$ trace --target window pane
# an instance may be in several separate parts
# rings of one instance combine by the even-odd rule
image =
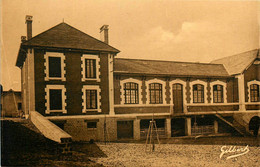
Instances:
[[[97,122],[87,122],[87,128],[97,128]]]
[[[204,101],[204,86],[199,84],[195,84],[197,85],[193,85],[193,102],[196,103],[203,103]]]
[[[259,85],[255,84],[251,84],[253,85],[250,85],[250,92],[251,102],[259,102],[260,101],[259,92]]]
[[[51,89],[49,90],[50,98],[50,110],[62,110],[62,90],[60,89]]]
[[[135,104],[139,103],[138,100],[138,84],[130,82],[124,84],[125,100],[125,104]]]
[[[221,85],[214,85],[213,88],[213,102],[216,103],[222,103],[223,101],[223,86]]]
[[[48,57],[49,63],[49,77],[61,77],[61,58],[59,57]]]
[[[86,90],[86,108],[89,109],[97,109],[97,90]]]
[[[85,78],[96,78],[96,60],[94,59],[85,59]]]
[[[150,103],[153,104],[159,104],[163,103],[162,96],[162,84],[156,83],[151,84],[149,85],[150,89]]]

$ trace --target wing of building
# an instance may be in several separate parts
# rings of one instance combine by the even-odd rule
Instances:
[[[260,83],[259,64],[259,49],[224,58],[208,63],[198,63],[115,58],[120,51],[109,45],[108,25],[104,25],[100,29],[102,39],[98,40],[79,30],[65,23],[61,23],[32,38],[32,16],[26,16],[27,28],[27,39],[23,36],[15,65],[21,69],[22,99],[22,108],[26,115],[30,115],[30,111],[36,111],[55,123],[72,136],[74,140],[117,140],[127,138],[139,140],[146,137],[151,119],[155,119],[160,137],[168,138],[176,136],[215,135],[230,133],[234,130],[243,135],[252,133],[259,118],[260,95],[259,90]]]

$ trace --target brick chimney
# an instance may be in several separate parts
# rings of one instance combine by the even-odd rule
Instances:
[[[106,42],[104,43],[109,44],[108,31],[108,25],[103,25],[100,29],[101,41]]]
[[[30,40],[32,37],[32,19],[33,17],[29,15],[26,15],[26,19],[27,29],[27,40]]]

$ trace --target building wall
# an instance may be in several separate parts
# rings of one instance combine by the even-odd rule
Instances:
[[[109,76],[108,63],[108,58],[109,54],[107,53],[100,53],[100,66],[101,80],[100,84],[101,90],[101,107],[102,113],[104,113],[108,114],[109,112],[109,83],[108,78],[109,80],[108,74]]]
[[[119,74],[115,74],[114,85],[114,93],[115,105],[117,105],[115,108],[115,114],[130,113],[151,113],[154,109],[154,112],[161,113],[166,112],[164,113],[169,113],[170,109],[169,108],[172,103],[173,98],[172,95],[172,86],[170,83],[177,80],[183,83],[186,83],[186,87],[183,87],[184,95],[183,103],[188,105],[192,105],[192,86],[191,84],[197,81],[203,82],[206,86],[204,89],[206,95],[204,98],[205,102],[195,104],[198,106],[189,106],[188,109],[189,112],[208,111],[234,111],[238,110],[237,105],[233,105],[225,106],[226,103],[231,103],[238,102],[238,80],[235,78],[193,78],[172,78],[168,79],[162,76],[161,77],[153,76],[140,76]],[[141,89],[142,103],[136,104],[132,107],[128,104],[121,104],[123,99],[122,99],[124,92],[122,87],[120,83],[126,79],[131,79],[142,81]],[[162,80],[165,84],[165,94],[163,94],[163,98],[166,98],[166,104],[169,104],[169,106],[148,106],[150,105],[147,101],[147,95],[148,93],[146,87],[146,82],[150,80],[156,78]],[[211,93],[212,92],[210,84],[217,81],[219,81],[227,85],[225,89],[224,87],[223,93],[225,93],[224,98],[226,97],[226,102],[217,104],[217,106],[214,105]],[[208,105],[209,106],[199,106],[202,105]]]
[[[65,75],[66,81],[58,80],[53,80],[45,81],[44,79],[46,75],[44,70],[45,70],[44,62],[45,62],[44,56],[45,50],[35,49],[35,59],[34,63],[35,75],[35,106],[36,110],[43,115],[45,115],[45,109],[46,111],[45,102],[46,102],[45,97],[46,93],[45,91],[46,85],[65,85],[66,91],[66,102],[65,100],[66,105],[67,115],[79,115],[83,114],[82,111],[82,87],[85,85],[100,85],[101,91],[101,113],[95,112],[87,112],[84,114],[100,114],[109,112],[109,99],[106,97],[109,97],[108,76],[108,53],[100,53],[99,58],[100,56],[100,69],[96,69],[100,71],[100,80],[103,82],[93,81],[81,81],[82,76],[81,71],[81,59],[82,53],[76,52],[64,52],[65,58],[65,71],[66,71]],[[61,115],[61,113],[51,113],[51,115]]]
[[[1,116],[4,117],[16,117],[20,116],[21,112],[21,110],[18,110],[18,103],[22,103],[21,93],[14,92],[12,91],[7,91],[9,92],[4,92],[1,96],[1,103],[2,107]]]

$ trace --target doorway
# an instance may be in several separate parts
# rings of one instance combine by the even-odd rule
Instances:
[[[183,88],[182,84],[176,83],[177,84],[173,84],[173,99],[174,109],[174,113],[183,113]]]
[[[117,121],[117,133],[118,139],[122,139],[127,138],[127,139],[131,138],[132,140],[133,136],[133,121]]]

